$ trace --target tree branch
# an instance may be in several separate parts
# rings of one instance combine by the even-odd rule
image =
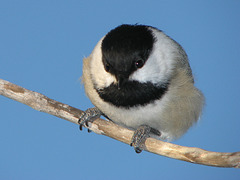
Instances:
[[[152,138],[148,138],[145,142],[145,150],[156,154],[193,163],[211,166],[222,167],[231,167],[240,168],[240,152],[230,153],[224,153],[207,151],[199,148],[191,147],[187,147],[176,145],[171,143],[165,142]],[[0,79],[0,94],[14,100],[18,101],[31,107],[36,110],[50,114],[69,121],[78,124],[78,120],[81,115],[82,111],[78,109],[51,99],[39,93],[32,91],[26,89],[16,85],[4,80]],[[90,130],[94,131],[95,133],[105,135],[130,145],[131,138],[133,134],[133,131],[117,125],[112,122],[101,119],[97,119],[92,123],[90,125]]]

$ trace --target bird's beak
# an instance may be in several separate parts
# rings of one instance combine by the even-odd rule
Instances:
[[[123,75],[120,74],[116,76],[118,89],[122,89],[121,88],[125,83],[127,81],[127,77]]]

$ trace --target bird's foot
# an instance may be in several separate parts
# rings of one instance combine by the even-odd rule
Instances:
[[[136,153],[140,153],[142,152],[145,141],[148,138],[148,136],[149,138],[151,133],[155,135],[159,136],[162,134],[159,131],[147,125],[142,125],[138,127],[137,130],[136,129],[132,138],[130,146],[133,146],[134,148]]]
[[[102,113],[98,108],[94,107],[95,108],[90,108],[83,112],[78,121],[79,125],[80,125],[79,128],[82,132],[82,128],[83,126],[87,128],[88,128],[89,125],[89,124],[87,123],[92,122],[96,119],[100,117],[102,114]],[[90,131],[92,130],[88,129],[88,132],[92,132]]]

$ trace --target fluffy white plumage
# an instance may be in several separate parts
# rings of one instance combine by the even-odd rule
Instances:
[[[198,120],[201,113],[204,102],[204,96],[198,89],[194,87],[192,73],[188,62],[187,55],[180,45],[162,32],[152,27],[148,27],[156,39],[151,52],[146,62],[143,67],[136,70],[129,77],[129,81],[134,80],[142,83],[149,82],[158,85],[169,82],[168,89],[166,93],[160,98],[148,104],[126,108],[117,106],[105,101],[101,98],[95,88],[101,89],[109,86],[113,83],[117,83],[117,80],[115,76],[105,70],[102,60],[102,42],[105,37],[104,37],[99,41],[89,57],[84,59],[83,74],[83,81],[87,95],[95,106],[112,120],[116,123],[131,129],[135,130],[142,125],[147,125],[161,132],[161,136],[152,136],[159,139],[171,141],[180,137]]]

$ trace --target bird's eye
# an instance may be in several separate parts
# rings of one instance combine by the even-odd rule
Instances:
[[[105,71],[108,72],[109,72],[110,68],[109,64],[105,64]]]
[[[136,68],[140,68],[143,67],[144,63],[144,61],[143,60],[139,60],[135,62],[135,64]]]

